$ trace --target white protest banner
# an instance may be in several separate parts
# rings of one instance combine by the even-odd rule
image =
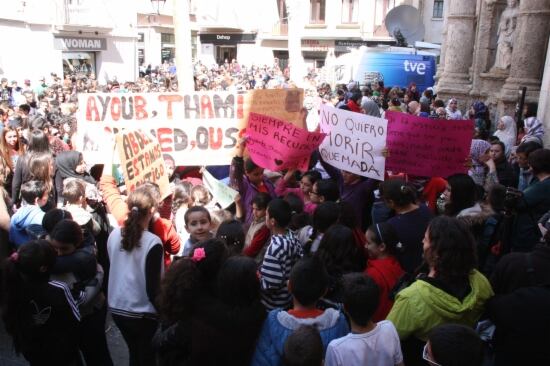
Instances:
[[[77,116],[77,134],[73,139],[78,150],[83,153],[86,161],[91,164],[103,163],[108,152],[105,145],[106,135],[128,128],[134,129],[138,128],[149,132],[157,138],[161,146],[162,154],[168,159],[174,160],[177,165],[225,165],[230,163],[237,142],[244,133],[250,112],[260,113],[284,120],[302,128],[304,124],[301,115],[303,96],[303,89],[265,89],[240,93],[222,92],[169,93],[103,94],[79,94],[79,108]]]
[[[116,134],[116,146],[119,153],[120,165],[128,191],[134,191],[136,187],[146,182],[152,182],[158,185],[163,198],[170,194],[169,181],[166,172],[165,164],[161,152],[161,148],[156,138],[145,132],[140,130],[126,130]]]
[[[203,180],[204,186],[209,190],[213,197],[216,202],[219,203],[222,208],[226,208],[233,203],[235,198],[238,193],[237,191],[233,189],[219,181],[214,177],[205,169],[202,170]]]
[[[384,180],[385,158],[382,152],[386,145],[387,131],[387,121],[384,119],[334,108],[323,104],[320,111],[320,124],[321,131],[327,134],[319,148],[320,154],[324,161],[337,168],[359,175],[379,180]]]

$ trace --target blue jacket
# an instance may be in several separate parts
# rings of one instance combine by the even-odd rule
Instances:
[[[9,240],[17,247],[18,247],[33,239],[28,229],[31,225],[36,226],[37,225],[41,227],[43,218],[45,214],[39,206],[35,205],[23,205],[12,217],[10,223],[10,227]]]
[[[313,325],[319,330],[325,352],[330,341],[344,336],[349,333],[349,327],[347,322],[343,313],[337,310],[329,308],[324,311],[321,315],[315,318],[297,318],[282,309],[276,309],[271,311],[264,323],[251,364],[253,366],[277,366],[282,365],[282,360],[284,345],[286,340],[291,333],[301,325]]]

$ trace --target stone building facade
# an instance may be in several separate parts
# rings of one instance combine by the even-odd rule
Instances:
[[[437,92],[443,98],[456,97],[460,102],[460,108],[464,110],[475,100],[484,101],[489,107],[492,121],[497,121],[500,116],[507,115],[514,116],[521,88],[527,87],[526,102],[539,102],[539,115],[550,132],[550,104],[548,100],[548,87],[542,84],[544,73],[546,81],[550,76],[548,53],[550,30],[550,0],[450,0],[445,21],[444,36],[438,73]]]

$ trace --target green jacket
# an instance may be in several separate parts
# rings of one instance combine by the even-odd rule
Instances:
[[[401,341],[413,336],[423,341],[427,340],[428,333],[436,326],[447,323],[458,323],[473,327],[483,312],[485,302],[494,295],[489,281],[479,272],[475,269],[470,276],[470,285],[472,290],[461,302],[453,296],[423,280],[418,280],[398,293],[392,309],[386,318],[395,325]]]

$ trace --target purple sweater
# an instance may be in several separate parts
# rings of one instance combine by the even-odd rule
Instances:
[[[340,200],[349,204],[352,208],[356,218],[357,225],[364,231],[370,224],[372,220],[370,216],[372,205],[374,201],[374,191],[377,187],[378,183],[376,180],[362,177],[359,181],[351,185],[344,185],[343,178],[340,170],[321,160],[322,165],[331,178],[337,181],[340,193]]]
[[[239,157],[234,157],[232,160],[230,170],[230,186],[239,192],[241,196],[242,207],[245,219],[244,223],[249,226],[252,222],[253,218],[251,206],[252,206],[252,202],[258,192],[258,188],[250,182],[244,171],[244,159]],[[265,175],[263,178],[263,182],[267,188],[272,198],[276,197],[274,186]]]

